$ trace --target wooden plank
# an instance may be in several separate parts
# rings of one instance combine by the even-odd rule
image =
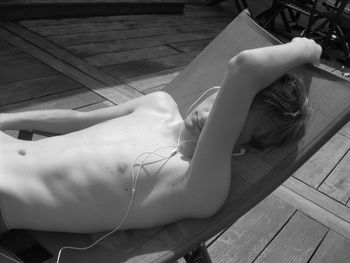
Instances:
[[[209,39],[205,39],[190,41],[183,42],[171,43],[168,45],[182,52],[186,52],[201,51],[207,46],[209,45],[209,44],[212,40],[212,38],[207,38]]]
[[[350,170],[350,153],[349,151],[337,166],[321,185],[318,190],[335,199],[344,204],[347,203],[350,197],[350,176],[349,178]]]
[[[85,33],[70,35],[64,35],[49,37],[48,39],[55,43],[64,47],[70,45],[80,44],[84,43],[88,43],[105,42],[109,41],[125,39],[134,38],[140,38],[144,37],[157,36],[167,34],[173,34],[178,32],[176,30],[165,25],[166,26],[155,28],[135,29],[125,30],[121,30],[117,32],[112,31],[91,33]]]
[[[13,49],[11,50],[6,50],[2,49],[4,50],[0,50],[0,64],[2,68],[6,67],[7,65],[19,60],[34,62],[33,58],[26,54],[18,50]]]
[[[22,20],[18,22],[29,29],[37,27],[48,26],[74,24],[83,24],[87,23],[106,22],[124,21],[141,20],[151,20],[156,19],[163,16],[156,15],[152,15],[148,14],[149,15],[127,15],[119,16],[121,15],[109,16],[103,16],[81,17],[70,18],[52,19],[46,19],[26,20]],[[184,15],[173,15],[170,17],[175,19],[184,17]]]
[[[168,69],[175,68],[180,68],[185,66],[189,63],[197,56],[199,52],[190,52],[188,53],[180,53],[175,55],[153,59],[133,61],[131,62],[114,65],[102,68],[103,71],[113,76],[118,76],[122,79],[132,78],[144,75],[155,73],[161,71]]]
[[[130,28],[131,27],[127,26],[120,22],[102,22],[98,23],[92,23],[76,24],[70,25],[72,24],[64,25],[44,26],[33,28],[30,29],[32,30],[39,34],[43,36],[64,35],[69,34],[73,34],[90,32],[111,31],[120,30],[125,29],[123,30],[130,29]]]
[[[342,204],[330,198],[326,195],[320,192],[301,181],[292,177],[291,177],[285,181],[283,185],[290,190],[300,195],[304,198],[312,202],[321,207],[330,213],[335,215],[350,224],[350,209]]]
[[[227,231],[209,248],[209,252],[214,263],[215,262],[252,262],[256,258],[278,233],[294,213],[295,209],[290,206],[286,203],[270,195],[240,219]]]
[[[101,54],[93,56],[86,58],[86,61],[90,64],[97,67],[103,67],[111,65],[120,63],[124,63],[137,60],[150,59],[172,55],[178,53],[177,51],[169,47],[165,46],[157,46],[155,47],[145,48],[141,49],[125,51],[120,52],[116,52]]]
[[[152,19],[144,19],[122,20],[123,24],[133,28],[140,28],[157,27],[165,25],[176,28],[194,27],[198,26],[199,28],[208,30],[219,29],[223,29],[226,25],[232,21],[232,17],[203,17],[199,18],[186,16],[175,16],[177,17],[169,16],[159,16]]]
[[[163,44],[157,40],[157,37],[146,37],[144,38],[128,39],[112,41],[104,42],[83,44],[67,46],[65,47],[75,55],[83,58],[86,57],[92,56],[97,54],[113,52],[117,52],[136,49],[151,47],[157,46]]]
[[[157,87],[166,85],[176,77],[176,76],[180,74],[182,69],[178,69],[174,69],[166,70],[152,74],[139,76],[134,78],[126,79],[125,80],[129,85],[143,92],[145,90]]]
[[[19,59],[6,64],[0,65],[0,85],[21,81],[31,80],[33,79],[45,77],[52,76],[57,74],[53,69],[41,63],[35,62],[33,63],[32,59],[29,60],[25,59]]]
[[[113,65],[106,67],[101,68],[103,71],[112,76],[116,76],[124,80],[128,78],[131,78],[139,76],[140,77],[144,75],[155,73],[169,68],[160,63],[154,62],[151,60],[138,60],[136,61],[135,61],[124,63]]]
[[[72,24],[79,24],[89,22],[102,22],[125,21],[146,21],[146,23],[152,23],[153,20],[159,21],[160,19],[167,22],[177,24],[175,23],[179,23],[179,20],[184,19],[200,17],[204,17],[204,20],[209,20],[209,17],[226,17],[232,20],[232,13],[226,12],[225,14],[224,10],[217,10],[214,8],[207,8],[207,5],[201,6],[197,6],[189,3],[185,6],[185,10],[184,14],[178,15],[174,14],[170,16],[149,15],[127,15],[119,16],[121,15],[113,16],[98,16],[79,18],[48,19],[29,20],[25,20],[20,22],[21,24],[30,28],[35,27],[55,25]],[[189,20],[187,24],[192,24]]]
[[[113,15],[144,14],[167,14],[182,13],[185,5],[185,1],[177,0],[164,1],[162,0],[145,0],[135,1],[133,0],[95,1],[20,1],[0,1],[0,17],[4,20],[27,19],[48,18],[69,17],[90,16]]]
[[[282,200],[288,203],[294,207],[298,210],[316,220],[322,224],[338,233],[340,233],[346,238],[350,239],[350,224],[346,221],[341,218],[337,215],[332,213],[300,195],[297,193],[289,189],[284,186],[281,186],[274,191],[273,194]]]
[[[226,9],[222,8],[208,8],[206,4],[202,5],[197,4],[189,5],[190,4],[186,5],[186,10],[185,14],[196,17],[197,16],[225,16],[232,17],[232,12],[228,12]],[[267,8],[270,6],[268,5],[264,7]],[[254,3],[254,8],[255,6],[255,1]]]
[[[217,23],[213,24],[217,26],[212,26],[209,24],[205,24],[191,25],[192,24],[177,26],[174,27],[177,31],[185,33],[195,32],[210,33],[218,35],[226,26],[231,21],[226,21],[228,22],[219,22],[221,23],[215,22]]]
[[[99,109],[113,106],[115,105],[107,100],[105,100],[103,101],[89,105],[84,106],[79,108],[76,108],[76,110],[83,111],[90,111]]]
[[[17,112],[34,110],[51,109],[75,109],[100,102],[105,101],[105,99],[90,91],[85,88],[80,88],[69,91],[38,98],[34,100],[29,100],[4,106],[0,106],[0,112]]]
[[[318,188],[323,181],[334,168],[343,157],[350,148],[350,139],[340,134],[337,134],[329,140],[322,148],[301,167],[294,173],[294,177],[295,177],[315,188]]]
[[[0,106],[32,99],[52,94],[74,89],[81,88],[81,85],[64,76],[60,75],[55,75],[49,77],[39,78],[32,80],[17,82],[5,85],[0,85],[0,92],[2,96],[0,98]]]
[[[36,35],[13,23],[2,23],[2,25],[15,34],[20,36],[31,43],[39,47],[45,51],[53,55],[61,60],[85,73],[103,83],[111,86],[118,91],[120,98],[125,100],[136,97],[142,95],[135,90],[122,83],[117,79],[115,79],[108,75],[87,64],[82,60],[73,56],[68,52],[64,50],[59,48],[53,44],[49,41]],[[50,64],[52,67],[61,62],[57,60]],[[36,54],[31,53],[32,56]]]
[[[4,69],[8,67],[18,67],[18,64],[29,65],[33,65],[37,64],[45,66],[45,67],[50,69],[51,68],[42,63],[31,56],[21,51],[13,51],[15,52],[4,53],[0,54],[0,58],[1,62],[0,67],[2,69]]]
[[[21,52],[15,47],[9,44],[9,43],[2,39],[0,39],[0,54],[1,56],[7,54],[13,54]]]
[[[327,228],[315,221],[299,212],[297,212],[277,236],[254,262],[258,263],[261,262],[277,262],[281,263],[286,262],[296,262],[300,263],[308,261],[327,232]]]
[[[12,46],[8,44],[5,40],[0,40],[0,53],[1,51],[2,50],[8,48],[14,48]]]
[[[204,49],[209,42],[214,38],[214,35],[207,34],[189,33],[178,33],[176,34],[155,36],[149,37],[137,38],[120,40],[104,42],[81,44],[68,46],[64,47],[71,51],[76,55],[82,57],[87,57],[91,56],[95,54],[103,53],[116,52],[159,46],[165,44],[178,50],[186,46],[186,44],[192,47],[192,50],[184,51],[182,52],[198,51]],[[175,48],[179,45],[179,49]],[[201,43],[201,41],[205,43]]]
[[[126,25],[131,26],[134,28],[155,27],[166,25],[173,26],[185,25],[202,24],[206,24],[209,28],[222,27],[221,23],[226,24],[232,20],[232,14],[225,17],[221,15],[216,15],[214,19],[209,13],[207,16],[203,15],[202,14],[201,19],[196,18],[199,16],[191,15],[187,15],[186,13],[183,15],[179,15],[175,14],[169,15],[139,15],[107,16],[76,18],[54,19],[23,20],[19,22],[20,24],[32,30],[35,30],[35,28],[42,27],[64,25],[76,25],[88,23],[106,23],[121,22]],[[188,9],[189,4],[185,9]]]
[[[346,239],[333,231],[329,231],[326,236],[324,240],[312,258],[310,263],[332,263],[330,262],[339,263],[348,263],[350,258],[350,240]]]
[[[19,48],[32,55],[43,62],[49,65],[58,71],[66,75],[102,96],[118,104],[127,101],[140,95],[140,93],[128,86],[91,66],[79,59],[73,56],[68,52],[57,47],[48,41],[23,29],[12,23],[0,24],[13,31],[26,39],[29,43],[9,32],[0,28],[0,34],[7,38],[6,39]],[[42,48],[43,50],[39,49],[38,47]]]

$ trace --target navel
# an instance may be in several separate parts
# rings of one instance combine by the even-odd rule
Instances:
[[[18,155],[25,156],[26,155],[26,151],[22,149],[20,149],[20,151],[19,149],[17,153],[20,154]]]

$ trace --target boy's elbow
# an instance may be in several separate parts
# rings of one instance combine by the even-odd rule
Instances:
[[[245,50],[242,51],[229,61],[228,71],[239,79],[241,83],[245,87],[251,87],[254,94],[258,93],[261,89],[266,86],[260,84],[265,80],[264,68],[267,66],[261,61],[258,55],[254,50]]]
[[[229,67],[235,67],[235,68],[239,67],[243,67],[243,68],[247,67],[251,67],[255,65],[257,61],[256,60],[254,52],[253,52],[249,50],[244,50],[239,53],[233,58],[229,61]]]

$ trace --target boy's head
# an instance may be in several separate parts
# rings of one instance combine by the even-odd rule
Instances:
[[[280,146],[288,142],[296,141],[302,138],[305,132],[306,121],[310,113],[310,108],[304,87],[299,79],[295,76],[291,74],[286,74],[272,84],[268,87],[257,94],[252,104],[249,115],[254,114],[256,122],[254,131],[251,134],[251,138],[249,142],[245,144],[246,147],[252,149],[263,150],[272,146]]]
[[[284,143],[296,141],[304,135],[306,122],[310,112],[308,101],[304,88],[300,80],[291,74],[286,74],[265,89],[258,93],[254,99],[246,121],[239,138],[237,139],[234,151],[243,152],[239,149],[252,150],[263,150],[269,147],[283,145]],[[216,94],[213,94],[196,107],[185,120],[186,127],[191,130],[195,137],[199,137],[201,131],[208,117],[215,100]]]

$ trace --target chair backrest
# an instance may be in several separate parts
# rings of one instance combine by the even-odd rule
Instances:
[[[350,82],[344,78],[338,77],[318,67],[307,65],[296,69],[295,73],[300,75],[306,84],[310,102],[313,108],[313,112],[308,124],[306,134],[300,142],[258,153],[231,159],[232,173],[232,179],[231,192],[222,210],[211,219],[196,221],[190,227],[180,226],[188,231],[185,236],[194,238],[194,240],[183,241],[188,245],[202,241],[219,231],[219,229],[231,224],[269,194],[280,185],[290,176],[346,123],[350,116]],[[227,62],[242,50],[278,44],[278,40],[261,28],[243,12],[239,17],[222,32],[179,76],[168,85],[165,90],[171,94],[177,102],[183,113],[198,97],[202,92],[213,86],[220,85],[225,72]]]

